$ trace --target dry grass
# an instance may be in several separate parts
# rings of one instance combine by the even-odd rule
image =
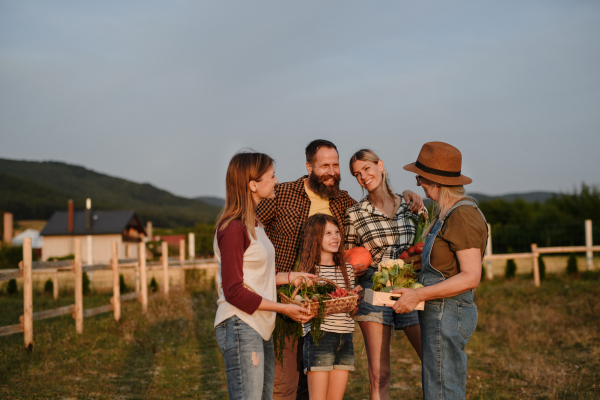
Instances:
[[[170,301],[157,298],[151,301],[148,315],[142,317],[138,303],[126,302],[121,323],[117,323],[107,314],[85,319],[84,335],[76,335],[73,320],[68,316],[34,323],[35,351],[31,354],[24,351],[20,334],[0,338],[0,398],[97,398],[101,399],[180,398],[225,399],[227,395],[223,361],[214,339],[213,322],[216,305],[214,290],[198,286],[183,293],[172,293]],[[469,356],[468,399],[600,399],[600,288],[599,273],[585,275],[586,279],[575,279],[552,276],[537,290],[528,279],[485,281],[475,294],[480,314],[478,328],[467,348]],[[417,357],[402,333],[396,332],[392,339],[392,369],[391,398],[421,399],[421,368]],[[362,336],[358,327],[355,336],[356,371],[351,374],[346,394],[347,399],[368,399],[368,374]],[[0,309],[19,307],[16,300],[0,296]],[[89,306],[107,302],[106,294],[85,298]],[[53,299],[45,297],[45,306],[49,307]],[[211,286],[212,279],[202,281]]]

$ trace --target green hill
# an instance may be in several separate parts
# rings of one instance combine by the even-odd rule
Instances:
[[[106,209],[115,210],[134,209],[144,221],[152,221],[154,226],[169,228],[181,226],[192,226],[196,223],[213,223],[221,208],[199,200],[180,197],[146,183],[140,184],[96,172],[82,167],[54,161],[44,162],[23,161],[0,159],[0,210],[12,212],[16,219],[48,219],[54,211],[67,209],[67,199],[74,199],[76,209],[83,209],[85,205],[85,198],[92,198],[93,209]]]

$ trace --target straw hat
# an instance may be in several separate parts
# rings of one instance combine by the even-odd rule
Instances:
[[[462,155],[458,149],[446,143],[440,142],[429,142],[424,144],[419,154],[416,162],[407,165],[402,168],[408,171],[413,172],[433,182],[448,186],[470,184],[473,180],[461,174]]]

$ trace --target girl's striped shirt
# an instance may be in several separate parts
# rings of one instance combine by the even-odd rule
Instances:
[[[354,332],[355,321],[347,313],[337,313],[324,318],[324,322],[321,325],[321,330],[324,331],[338,333],[350,333]],[[335,266],[327,266],[323,265],[317,268],[316,274],[321,277],[329,279],[337,283],[342,288],[349,290],[354,288],[354,271],[351,265],[347,262],[346,266],[350,284],[350,288],[346,287],[342,274],[336,270]],[[303,324],[303,336],[306,336],[310,331],[310,323]]]

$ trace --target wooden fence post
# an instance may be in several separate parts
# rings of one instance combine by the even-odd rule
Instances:
[[[118,259],[118,242],[113,240],[112,247],[112,256],[111,261],[113,273],[113,296],[111,300],[114,308],[114,317],[117,322],[120,320],[121,313],[120,292],[119,272]]]
[[[491,226],[488,222],[487,226],[488,228],[488,236],[485,254],[488,255],[492,255],[492,241],[491,230]],[[494,277],[493,272],[493,264],[491,260],[486,261],[486,278],[492,281]]]
[[[588,249],[586,252],[587,270],[594,270],[593,256],[593,252],[591,248],[593,246],[592,225],[592,220],[587,219],[585,222],[586,244],[586,246]]]
[[[142,306],[142,313],[145,314],[147,313],[148,303],[148,286],[146,274],[146,245],[144,241],[140,241],[139,246],[139,259],[140,279],[141,295],[140,299]]]
[[[57,300],[59,296],[59,274],[58,269],[55,269],[53,276],[53,294],[54,300]]]
[[[6,244],[10,245],[12,241],[13,235],[13,214],[9,212],[5,212],[3,216],[4,220],[4,224],[3,241]]]
[[[180,243],[179,250],[179,254],[180,268],[181,266],[180,273],[181,287],[182,293],[185,289],[185,264],[184,262],[186,257],[185,256],[185,240],[181,238]],[[193,233],[189,234],[193,236]]]
[[[76,333],[81,334],[83,333],[83,303],[82,260],[82,245],[80,237],[73,240],[75,244],[74,255],[74,264],[75,286],[75,309],[74,316],[76,324]]]
[[[168,255],[169,257],[168,250],[168,244],[165,240],[162,243],[162,255],[163,277],[163,293],[166,299],[169,295],[169,266]]]
[[[531,250],[533,258],[533,269],[534,283],[536,287],[540,287],[540,281],[539,264],[538,257],[539,259],[539,254],[537,248],[537,244],[533,243],[532,245],[531,243]]]
[[[141,262],[138,257],[138,266],[137,264],[134,268],[135,288],[135,292],[139,294],[140,292],[140,268]],[[138,255],[140,252],[138,247],[138,249]]]
[[[195,233],[191,232],[189,233],[188,234],[188,253],[189,259],[195,259]]]
[[[24,312],[23,316],[24,342],[27,350],[32,351],[33,349],[33,311],[32,288],[32,251],[31,238],[24,238],[23,243],[23,278]]]

